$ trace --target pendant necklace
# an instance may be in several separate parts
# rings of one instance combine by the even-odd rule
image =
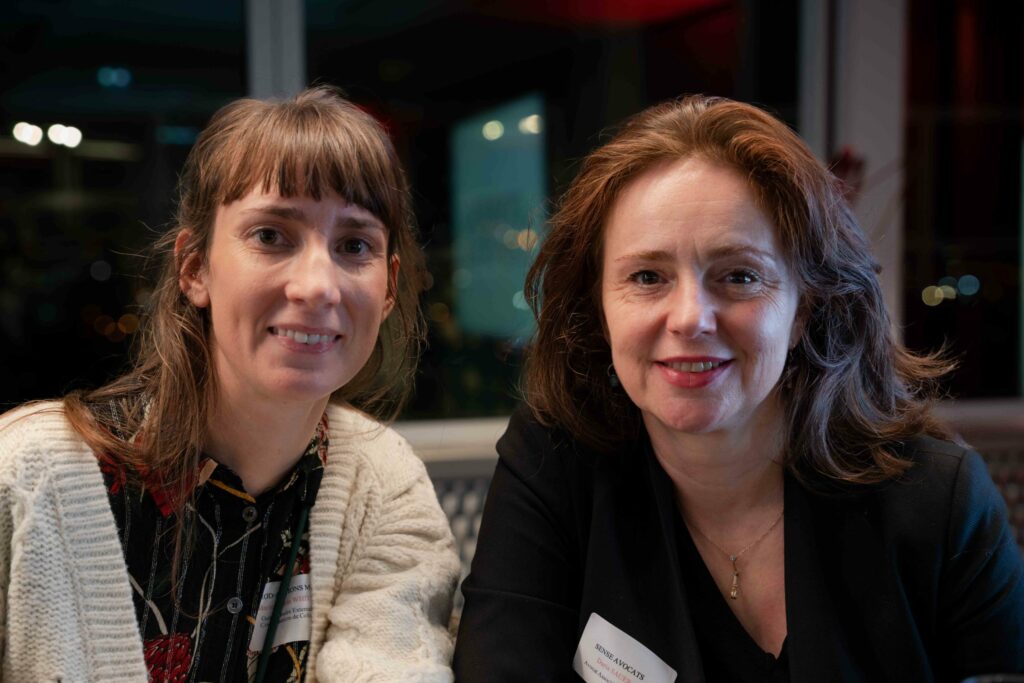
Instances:
[[[768,536],[783,518],[784,510],[784,506],[776,518],[771,524],[759,537],[737,552],[733,554],[727,552],[720,547],[710,538],[697,527],[689,523],[690,528],[706,540],[717,550],[728,558],[731,563],[733,573],[731,586],[729,594],[730,599],[734,600],[738,599],[739,593],[739,583],[740,573],[736,564],[737,560],[745,553],[752,548],[756,546]]]

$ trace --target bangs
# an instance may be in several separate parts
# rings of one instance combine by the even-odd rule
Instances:
[[[381,126],[367,114],[352,105],[345,111],[322,111],[309,107],[268,105],[260,111],[250,112],[225,130],[220,141],[211,140],[214,146],[220,147],[206,178],[218,204],[227,204],[242,198],[258,187],[265,192],[277,192],[284,197],[306,196],[319,200],[332,193],[371,212],[390,229],[400,217],[391,215],[401,202],[395,201],[404,186],[389,138]]]

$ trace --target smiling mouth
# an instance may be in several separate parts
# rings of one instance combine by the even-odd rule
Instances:
[[[274,327],[268,328],[274,336],[286,337],[302,344],[311,345],[315,345],[340,339],[341,335],[329,334],[309,334],[299,331]]]
[[[661,362],[660,364],[677,371],[682,372],[696,373],[707,372],[717,368],[729,362],[730,361],[703,361],[699,362]]]

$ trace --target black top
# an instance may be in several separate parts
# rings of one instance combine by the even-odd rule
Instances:
[[[699,627],[694,630],[706,680],[710,683],[727,683],[735,681],[754,683],[788,683],[790,679],[786,644],[784,643],[778,658],[760,648],[744,628],[730,608],[710,573],[682,520],[677,517],[675,527],[679,551],[682,585],[694,615],[700,615]]]
[[[109,460],[100,460],[127,564],[150,680],[165,682],[206,681],[249,681],[254,677],[260,651],[249,648],[265,586],[283,578],[300,510],[315,503],[328,446],[326,415],[294,469],[276,487],[254,498],[246,492],[238,474],[206,457],[202,460],[193,499],[181,512],[173,512],[159,487],[139,476],[132,477]],[[266,681],[302,681],[308,652],[308,634],[275,647],[269,660]],[[309,574],[309,530],[302,535],[293,577]],[[177,583],[172,583],[172,566],[175,555],[175,524],[181,524],[185,534],[180,557]]]
[[[786,653],[791,681],[958,681],[970,675],[991,672],[1024,672],[1024,562],[1009,529],[1004,503],[976,452],[923,436],[897,446],[913,465],[903,477],[883,485],[837,489],[827,495],[807,489],[788,476],[785,483],[784,550],[787,629]],[[465,600],[453,666],[460,681],[578,681],[571,662],[592,612],[643,645],[677,672],[677,682],[707,681],[698,633],[706,616],[684,586],[672,484],[644,443],[611,457],[593,453],[559,431],[540,426],[525,409],[518,410],[498,445],[499,459],[486,504],[470,576],[463,585]]]

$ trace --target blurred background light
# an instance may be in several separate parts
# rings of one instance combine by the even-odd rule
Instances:
[[[99,260],[92,263],[90,267],[90,275],[94,280],[102,282],[109,280],[112,274],[112,269],[110,264],[103,260]]]
[[[504,126],[500,121],[492,120],[485,123],[482,128],[482,134],[484,138],[490,141],[496,140],[502,137],[504,133]]]
[[[532,114],[519,120],[518,125],[519,131],[524,134],[539,134],[541,130],[541,121],[540,116],[536,114]]]
[[[55,123],[48,127],[46,135],[49,140],[54,144],[61,145],[71,148],[77,147],[81,142],[83,137],[81,131],[76,127]]]
[[[43,137],[43,132],[40,127],[26,122],[19,122],[13,128],[13,136],[18,141],[31,146],[37,146]]]
[[[172,145],[191,146],[195,141],[198,135],[198,129],[190,126],[161,125],[156,128],[156,137],[159,144]]]
[[[47,136],[50,141],[55,144],[64,144],[65,128],[62,124],[53,124],[47,128]]]
[[[74,126],[66,126],[64,133],[64,140],[63,144],[67,147],[71,148],[75,148],[81,143],[83,136],[80,130]]]
[[[109,88],[126,88],[132,83],[132,74],[128,69],[121,67],[102,66],[97,71],[97,81],[102,87]]]
[[[980,289],[980,281],[976,276],[968,274],[960,277],[957,283],[957,288],[962,295],[969,296],[977,294]]]

